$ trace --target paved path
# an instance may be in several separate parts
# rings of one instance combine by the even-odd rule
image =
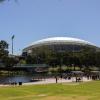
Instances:
[[[43,79],[39,81],[35,82],[23,83],[23,85],[27,85],[40,84],[47,84],[56,83],[56,79],[54,78],[51,78],[47,79]],[[73,78],[69,79],[71,80],[65,79],[59,79],[58,78],[57,83],[63,83],[76,82],[76,78],[75,77]],[[90,79],[88,80],[87,78],[83,77],[84,78],[80,81],[86,82],[89,81],[93,81]]]

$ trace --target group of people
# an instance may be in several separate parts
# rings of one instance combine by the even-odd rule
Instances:
[[[8,84],[13,85],[15,85],[13,86],[20,85],[18,86],[22,85],[22,82],[17,82],[19,83],[15,82],[12,82]]]

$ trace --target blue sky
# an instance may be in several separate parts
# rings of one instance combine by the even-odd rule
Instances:
[[[9,49],[11,53],[11,37],[14,33],[15,37],[14,42],[14,53],[16,54],[21,53],[21,50],[28,45],[37,40],[49,37],[58,36],[62,36],[80,38],[86,40],[95,44],[98,46],[100,46],[100,0],[18,0],[18,3],[14,2],[14,0],[10,0],[0,4],[0,40],[6,40],[9,44]]]

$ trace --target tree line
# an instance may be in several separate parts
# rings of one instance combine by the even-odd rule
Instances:
[[[74,67],[76,66],[80,67],[80,69],[83,67],[89,68],[90,67],[98,67],[99,69],[100,65],[100,50],[96,51],[96,49],[94,48],[88,47],[84,47],[83,49],[77,52],[76,51],[72,52],[72,51],[61,52],[57,52],[57,51],[50,50],[47,48],[42,48],[38,50],[39,49],[34,50],[31,55],[27,55],[25,58],[26,63],[28,64],[33,63],[31,64],[38,63],[44,63],[48,65],[56,67],[57,66],[71,66],[69,67],[74,66]]]
[[[80,51],[76,52],[69,51],[65,52],[57,52],[47,48],[43,48],[34,50],[31,55],[27,55],[23,56],[23,54],[19,56],[15,56],[11,55],[11,57],[8,50],[9,45],[6,41],[2,40],[0,42],[0,64],[2,64],[3,63],[5,67],[12,67],[17,64],[46,64],[53,67],[62,66],[67,66],[74,67],[72,66],[77,67],[77,65],[80,69],[84,67],[88,68],[91,67],[96,67],[100,68],[100,50],[96,51],[96,50],[92,48],[86,47]]]

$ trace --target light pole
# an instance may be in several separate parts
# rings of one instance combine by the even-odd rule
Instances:
[[[11,39],[12,39],[12,56],[13,54],[13,40],[15,36],[13,35]]]

